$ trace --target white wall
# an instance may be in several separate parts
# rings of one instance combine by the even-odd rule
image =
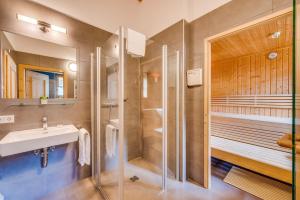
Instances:
[[[31,0],[41,4],[63,13],[84,22],[100,28],[110,32],[116,32],[119,26],[119,25],[130,26],[130,27],[134,26],[134,21],[132,21],[136,15],[137,10],[139,5],[138,1],[130,0]]]
[[[187,0],[188,2],[188,13],[186,16],[186,18],[189,22],[194,20],[207,13],[231,1],[232,0]]]
[[[161,31],[171,25],[184,18],[188,21],[191,21],[230,1],[231,0],[144,0],[141,4],[136,0],[31,0],[64,13],[72,17],[110,32],[115,32],[120,24],[131,28],[143,33],[148,37],[150,37]]]
[[[3,32],[5,36],[12,46],[15,51],[23,52],[33,54],[63,59],[69,60],[76,61],[76,48],[69,47],[63,46],[53,43],[48,42],[25,36],[7,32]]]
[[[166,28],[184,18],[187,0],[144,0],[140,5],[138,9],[138,17],[135,21],[135,25],[134,29],[143,33],[150,37],[161,31]]]

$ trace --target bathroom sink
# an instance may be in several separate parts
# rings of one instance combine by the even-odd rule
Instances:
[[[0,155],[2,157],[20,153],[41,149],[47,147],[59,145],[74,142],[78,140],[78,129],[73,125],[60,125],[62,126],[50,127],[46,130],[42,129],[42,128],[11,132],[6,135],[0,142]]]
[[[110,124],[116,127],[117,129],[119,126],[119,119],[111,119],[110,122]]]

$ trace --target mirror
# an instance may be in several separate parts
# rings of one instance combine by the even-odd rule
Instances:
[[[117,101],[118,97],[118,59],[116,58],[106,56],[105,58],[106,74],[106,83],[107,87],[106,89],[107,93],[106,98],[107,96],[107,101],[111,102],[116,101]]]
[[[17,34],[1,31],[0,30],[1,60],[0,81],[1,85],[0,90],[0,99],[35,99],[43,97],[43,98],[56,99],[70,99],[77,98],[77,75],[76,48],[68,47],[53,43]]]

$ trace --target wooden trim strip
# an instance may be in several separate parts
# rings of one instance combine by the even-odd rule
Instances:
[[[214,148],[212,148],[212,157],[214,157],[233,164],[250,170],[275,179],[291,184],[292,182],[292,172],[289,170],[280,168],[269,164],[263,163],[241,156],[221,150]]]
[[[22,99],[26,98],[26,87],[25,89],[26,82],[25,84],[26,79],[25,74],[26,70],[30,69],[33,70],[47,72],[51,72],[62,73],[64,78],[64,98],[68,98],[68,76],[65,70],[57,68],[53,68],[38,66],[23,64],[19,64],[18,67],[18,83],[19,87],[18,90],[19,98]]]

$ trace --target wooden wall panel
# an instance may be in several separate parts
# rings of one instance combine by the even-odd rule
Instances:
[[[284,47],[292,45],[292,16],[291,12],[290,12],[283,15],[281,15],[271,20],[267,20],[244,31],[240,31],[236,32],[217,40],[212,43],[212,60],[217,61],[231,58],[237,56],[242,56],[264,51],[269,51],[280,47]],[[279,38],[275,39],[271,39],[271,34],[278,31],[281,33]]]
[[[207,70],[204,60],[206,54],[203,41],[208,37],[215,35],[235,27],[275,12],[292,6],[292,0],[250,0],[252,1],[244,0],[234,0],[197,19],[190,23],[189,39],[189,58],[188,69],[193,69],[201,66],[203,70]],[[188,178],[202,185],[205,183],[206,177],[204,167],[205,169],[204,153],[208,151],[203,144],[206,139],[206,134],[203,129],[204,119],[204,111],[203,113],[205,99],[204,92],[204,86],[192,87],[187,89],[187,105],[186,103],[187,110],[186,114],[187,124],[187,153],[188,157],[187,160]],[[235,53],[234,56],[238,56]]]
[[[291,117],[291,91],[292,73],[291,69],[292,61],[292,47],[288,47],[280,48],[275,50],[278,54],[277,58],[273,60],[268,59],[268,52],[247,55],[219,61],[213,62],[212,69],[212,112],[223,112],[241,114],[246,114],[261,115],[277,117]],[[226,102],[220,103],[220,97],[227,98],[235,97],[234,99],[236,105]],[[259,100],[261,98],[266,96],[273,97],[269,99],[264,99],[264,106],[255,103],[255,99]],[[242,98],[247,96],[248,100],[252,99],[254,103],[250,103],[246,104]],[[286,97],[283,99],[276,99],[275,96],[281,96]],[[242,102],[244,102],[243,106],[238,105]],[[281,104],[285,105],[283,108]]]

